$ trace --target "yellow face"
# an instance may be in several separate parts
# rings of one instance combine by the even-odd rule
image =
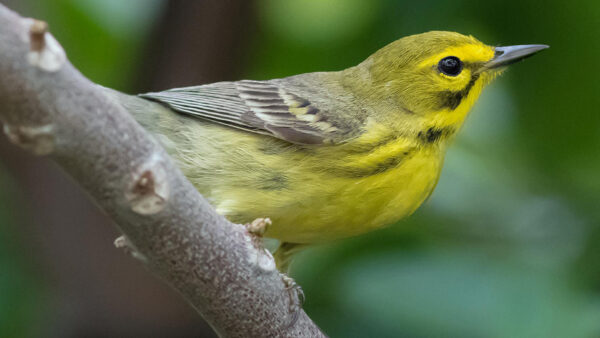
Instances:
[[[429,89],[421,91],[421,95],[426,95],[431,98],[432,104],[424,113],[432,118],[431,125],[438,127],[454,126],[459,127],[480,95],[483,88],[502,71],[498,69],[490,69],[485,66],[495,57],[495,48],[477,42],[463,44],[446,48],[442,52],[436,53],[417,64],[417,72],[423,75],[422,85]]]
[[[365,66],[369,67],[376,86],[386,88],[385,95],[394,97],[398,105],[412,114],[423,116],[450,111],[457,122],[462,119],[479,95],[484,85],[488,83],[499,73],[498,69],[490,69],[486,66],[496,55],[494,47],[488,46],[471,37],[451,32],[429,32],[423,34],[415,35],[401,39],[383,48],[365,62]]]
[[[456,92],[465,90],[471,81],[477,81],[472,78],[488,74],[484,71],[484,65],[489,61],[493,59],[495,52],[493,48],[480,43],[471,43],[447,48],[443,51],[435,54],[422,61],[417,67],[420,72],[429,72],[430,77],[432,84],[442,90],[446,90]]]

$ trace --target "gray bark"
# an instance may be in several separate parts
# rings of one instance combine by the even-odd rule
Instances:
[[[22,18],[0,4],[0,97],[0,121],[9,140],[34,154],[49,156],[72,177],[111,218],[124,235],[114,243],[125,248],[162,279],[178,291],[211,325],[219,335],[229,337],[281,337],[324,336],[303,310],[292,311],[294,299],[286,288],[270,254],[260,247],[244,226],[231,223],[217,213],[180,172],[166,153],[130,115],[110,91],[87,80],[67,60],[62,48],[47,31],[43,22]]]

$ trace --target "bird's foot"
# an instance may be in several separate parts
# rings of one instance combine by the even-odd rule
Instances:
[[[303,291],[300,285],[296,283],[294,279],[290,277],[283,273],[280,273],[283,282],[287,291],[289,299],[289,312],[291,316],[291,320],[287,327],[293,326],[297,320],[305,300],[305,296]]]
[[[268,228],[272,223],[270,219],[268,218],[258,218],[253,221],[252,222],[245,225],[249,233],[253,235],[258,237],[262,237]]]
[[[285,290],[289,298],[289,311],[291,318],[288,327],[293,326],[296,322],[302,309],[305,299],[304,293],[300,285],[296,283],[294,279],[285,274],[280,272],[280,275],[285,287]],[[249,234],[253,236],[255,244],[262,247],[262,237],[272,223],[269,218],[258,218],[250,223],[244,224]],[[289,264],[289,256],[286,260],[287,264],[283,267],[286,271]],[[284,247],[281,251],[285,251]],[[282,268],[279,265],[278,268]]]

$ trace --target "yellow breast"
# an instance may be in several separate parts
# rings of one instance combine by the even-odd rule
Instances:
[[[390,167],[359,167],[363,169],[335,174],[335,170],[323,172],[314,178],[316,182],[296,182],[296,187],[278,194],[276,198],[291,207],[284,207],[273,209],[272,205],[265,208],[265,214],[272,218],[273,226],[268,230],[267,235],[288,242],[311,243],[328,241],[360,234],[391,224],[414,212],[430,194],[438,180],[442,159],[437,148],[417,149],[397,159],[393,153],[385,163]]]
[[[194,152],[194,156],[187,156],[181,152],[177,157],[184,172],[203,194],[209,198],[218,211],[235,222],[246,223],[260,217],[269,217],[274,222],[265,235],[287,242],[298,243],[317,243],[352,236],[391,224],[412,213],[427,197],[433,189],[439,175],[442,159],[440,147],[416,145],[414,139],[398,137],[384,137],[370,133],[358,140],[341,146],[330,146],[311,148],[299,148],[272,138],[236,132],[235,138],[227,138],[229,130],[219,127],[205,126],[200,134],[194,131],[193,135],[204,135],[202,147],[188,150]],[[226,143],[228,147],[198,155],[198,152]],[[214,143],[207,143],[206,135],[211,133],[211,128],[217,128],[210,140]],[[237,144],[230,143],[235,139]]]
[[[425,145],[413,136],[400,136],[385,128],[380,130],[375,127],[356,140],[342,145],[314,147],[301,147],[271,137],[247,133],[213,124],[195,123],[182,128],[166,140],[161,140],[179,164],[184,173],[217,210],[234,222],[247,223],[259,217],[269,217],[274,222],[265,235],[287,242],[298,243],[318,243],[356,235],[394,223],[416,210],[430,194],[437,182],[443,159],[443,148],[435,144]],[[170,148],[170,143],[180,145]]]

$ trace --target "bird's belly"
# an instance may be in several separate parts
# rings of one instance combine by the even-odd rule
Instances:
[[[329,194],[328,200],[321,200],[317,203],[306,203],[305,208],[297,208],[273,217],[273,227],[266,235],[288,242],[310,243],[326,241],[357,235],[391,224],[414,212],[423,202],[432,191],[438,179],[440,166],[438,160],[427,157],[414,157],[395,169],[376,175],[352,182],[338,182],[338,194]]]
[[[248,222],[257,217],[270,217],[273,223],[267,231],[266,236],[293,243],[318,243],[358,235],[393,223],[414,212],[430,194],[438,179],[441,163],[441,159],[437,152],[421,152],[403,162],[399,166],[381,173],[365,177],[351,179],[338,177],[306,179],[296,183],[299,187],[258,193],[255,189],[253,200],[234,197],[224,200],[217,209],[231,216],[236,222]]]
[[[354,177],[330,171],[341,164],[358,164],[343,159],[335,147],[322,147],[315,151],[302,151],[268,137],[260,137],[247,133],[241,133],[230,128],[196,123],[189,125],[190,132],[176,135],[189,136],[190,140],[173,139],[174,144],[184,143],[189,146],[168,147],[169,143],[163,142],[188,178],[219,212],[235,223],[248,223],[256,218],[271,217],[272,224],[267,231],[266,236],[293,243],[318,243],[358,235],[393,223],[414,212],[432,191],[437,181],[442,162],[442,150],[436,146],[410,148],[410,155],[398,163],[381,158],[379,163],[391,163],[395,165],[375,173],[361,173]],[[404,146],[394,150],[394,144],[390,144],[390,156],[403,152]]]

